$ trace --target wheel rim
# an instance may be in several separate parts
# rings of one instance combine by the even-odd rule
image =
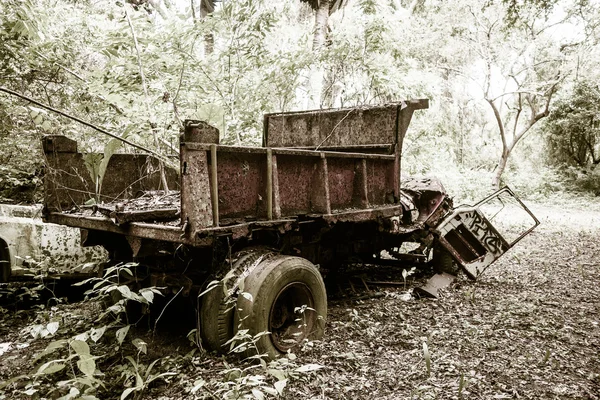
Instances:
[[[278,293],[271,307],[269,318],[269,330],[271,333],[271,339],[273,344],[279,351],[284,352],[296,346],[309,336],[313,329],[317,317],[314,308],[314,298],[309,286],[299,282],[295,282],[287,285]]]

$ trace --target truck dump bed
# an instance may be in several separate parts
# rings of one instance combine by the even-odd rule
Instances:
[[[428,100],[416,100],[382,106],[269,114],[265,116],[263,148],[218,145],[218,130],[203,122],[187,121],[180,145],[180,171],[165,170],[165,179],[161,179],[159,159],[145,154],[114,154],[109,160],[99,194],[90,173],[89,156],[78,152],[77,143],[63,136],[47,136],[43,142],[47,163],[45,179],[45,217],[47,221],[75,227],[200,246],[211,245],[211,237],[223,235],[243,236],[256,229],[288,229],[300,219],[319,218],[332,221],[362,221],[403,214],[399,199],[402,142],[414,110],[428,108]],[[163,180],[167,180],[168,191],[164,190]]]

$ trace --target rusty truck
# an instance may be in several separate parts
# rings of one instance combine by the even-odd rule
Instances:
[[[115,154],[109,160],[100,194],[85,165],[86,159],[74,141],[64,136],[46,136],[42,141],[46,159],[44,220],[80,229],[83,246],[101,245],[107,250],[113,262],[137,262],[136,277],[138,284],[176,288],[184,296],[190,296],[196,306],[203,346],[220,351],[241,328],[259,338],[255,346],[260,353],[275,357],[286,352],[305,340],[322,338],[327,314],[327,298],[323,275],[349,262],[376,264],[390,261],[432,263],[441,268],[455,262],[472,280],[540,223],[509,188],[504,188],[475,205],[455,207],[440,182],[435,179],[410,179],[401,177],[402,145],[414,112],[429,107],[427,98],[383,105],[309,111],[272,113],[264,116],[262,148],[221,145],[218,130],[204,121],[187,121],[180,137],[179,171],[164,169],[157,157],[141,153]],[[416,243],[412,250],[403,253],[403,243]]]

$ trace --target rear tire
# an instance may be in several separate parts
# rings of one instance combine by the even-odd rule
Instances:
[[[273,359],[297,347],[306,339],[319,339],[323,338],[327,311],[327,303],[326,290],[321,274],[313,264],[307,260],[299,257],[285,256],[280,255],[263,262],[244,280],[244,292],[237,298],[237,311],[240,329],[247,329],[249,335],[254,336],[265,333],[244,351],[245,356],[264,354]]]
[[[199,327],[203,346],[210,350],[222,353],[228,351],[224,346],[235,334],[234,316],[239,280],[253,269],[262,261],[276,255],[273,251],[263,247],[259,248],[254,247],[238,252],[233,257],[233,262],[227,280],[223,278],[216,286],[202,296],[201,301]]]

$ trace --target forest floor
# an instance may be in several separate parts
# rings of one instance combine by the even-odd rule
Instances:
[[[268,398],[308,399],[600,399],[600,204],[555,199],[531,207],[543,224],[491,267],[475,283],[462,276],[437,299],[418,300],[410,296],[404,288],[379,288],[381,297],[362,300],[330,298],[326,334],[323,341],[309,343],[295,354],[266,365],[245,364],[234,357],[209,355],[193,347],[185,337],[187,331],[175,334],[163,331],[152,332],[142,327],[132,328],[121,344],[116,325],[98,322],[97,318],[102,309],[101,303],[90,301],[17,311],[4,309],[0,320],[0,399],[27,398],[52,398],[77,399],[86,389],[101,399],[122,398],[155,399]],[[423,279],[409,277],[407,289],[417,286]],[[88,337],[73,337],[87,330]],[[402,282],[401,270],[394,280]]]

